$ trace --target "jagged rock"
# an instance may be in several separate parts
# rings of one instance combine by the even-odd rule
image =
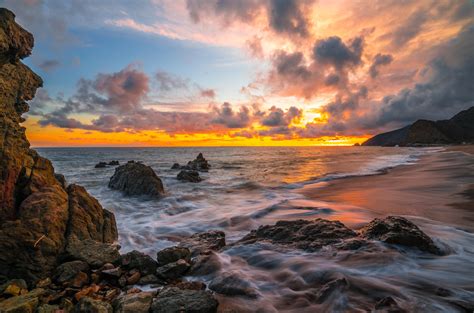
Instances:
[[[230,296],[242,296],[250,298],[257,298],[258,294],[253,286],[247,280],[240,278],[237,273],[225,272],[220,274],[213,279],[209,285],[209,289],[210,289],[218,293]]]
[[[173,262],[175,262],[181,259],[182,259],[189,263],[191,260],[191,251],[187,248],[185,247],[176,246],[167,248],[160,250],[157,254],[157,258],[158,264],[159,266],[163,266]]]
[[[189,169],[199,171],[208,171],[210,168],[210,166],[207,160],[203,157],[202,153],[199,153],[195,160],[191,161],[189,161],[186,167],[186,169]]]
[[[374,307],[376,311],[385,312],[402,313],[406,312],[405,310],[401,308],[393,298],[389,296],[388,296],[384,298],[383,298],[376,303]]]
[[[86,312],[91,313],[113,313],[113,309],[111,305],[109,303],[97,300],[95,300],[89,297],[82,297],[75,307],[74,309],[74,313],[82,313]]]
[[[119,263],[122,267],[128,270],[135,269],[139,270],[140,274],[144,276],[151,274],[154,274],[158,265],[156,261],[154,261],[150,256],[138,251],[134,250],[128,253],[121,255]]]
[[[185,241],[184,241],[179,245],[191,249],[192,256],[196,256],[200,254],[207,253],[210,251],[218,251],[223,248],[226,244],[225,239],[225,233],[222,231],[215,230],[211,230],[206,232],[196,233],[191,236]]]
[[[65,183],[61,176],[55,174],[54,169],[50,161],[38,155],[36,151],[30,149],[25,133],[25,129],[19,124],[24,121],[21,115],[29,110],[27,102],[33,98],[37,88],[42,86],[42,79],[19,61],[30,54],[34,43],[33,36],[14,22],[14,13],[2,8],[0,12],[0,133],[0,149],[0,276],[24,278],[31,286],[38,280],[49,276],[59,262],[58,258],[64,251],[70,237],[80,230],[77,236],[83,235],[89,239],[111,242],[116,240],[115,222],[111,213],[96,214],[95,207],[89,214],[94,225],[89,232],[83,230],[91,226],[87,220],[85,225],[79,225],[77,219],[70,220],[70,194],[65,191]],[[82,198],[92,198],[85,192]],[[84,207],[85,212],[90,208]]]
[[[54,175],[57,180],[61,186],[62,186],[64,190],[65,189],[67,188],[67,182],[64,175],[56,173]]]
[[[180,169],[183,167],[178,163],[174,163],[171,168],[172,169]]]
[[[152,168],[143,164],[134,162],[129,162],[127,164],[117,167],[114,174],[110,179],[108,186],[109,188],[122,191],[126,196],[138,195],[163,196],[165,192],[161,179],[155,173]]]
[[[195,183],[202,181],[201,177],[199,176],[199,172],[192,170],[183,170],[179,172],[177,176],[177,179],[181,181],[185,181]]]
[[[354,237],[358,234],[348,228],[338,221],[330,221],[322,219],[310,220],[279,221],[274,225],[260,226],[257,230],[253,230],[242,239],[241,238],[240,243],[249,244],[261,241],[267,241],[272,243],[288,245],[301,249],[311,251],[319,249],[324,246],[342,242],[342,240]]]
[[[151,313],[171,313],[175,312],[188,313],[212,313],[217,312],[218,302],[210,292],[199,290],[200,291],[192,290],[181,290],[180,288],[166,288],[159,293],[157,297],[153,300],[151,308]]]
[[[122,296],[115,300],[114,309],[115,307],[115,313],[148,313],[150,309],[152,302],[154,294],[153,292],[140,292],[136,293],[126,294]]]
[[[348,285],[348,281],[343,277],[342,278],[338,278],[327,283],[320,288],[316,295],[318,303],[322,303],[335,294],[337,292],[346,289]]]
[[[189,271],[189,274],[195,276],[203,276],[215,273],[219,271],[222,267],[221,261],[219,257],[216,253],[210,251],[206,254],[201,254],[194,258],[192,265]]]
[[[436,254],[441,254],[440,250],[434,243],[431,238],[422,231],[413,223],[405,218],[397,216],[389,216],[383,219],[375,219],[361,229],[360,233],[363,238],[379,240],[391,244],[395,244],[418,248],[419,250]]]
[[[100,267],[107,263],[114,263],[119,260],[120,256],[117,246],[111,244],[103,243],[98,242],[90,239],[81,241],[76,238],[71,238],[66,249],[65,258],[73,260],[80,260],[85,262],[94,268]]]
[[[26,283],[23,279],[12,279],[1,285],[0,286],[0,295],[15,296],[22,294],[26,291],[27,292],[28,287]]]
[[[190,266],[190,265],[186,260],[180,259],[175,262],[172,262],[162,266],[159,266],[156,271],[157,278],[158,277],[166,280],[170,280],[178,278],[182,276],[189,270]]]
[[[106,168],[107,164],[106,162],[100,162],[96,164],[95,167],[96,168]]]
[[[38,289],[33,290],[28,293],[24,295],[13,297],[0,302],[0,312],[5,313],[31,313],[35,312],[36,308],[38,307],[39,301],[39,297],[45,293],[44,289]]]
[[[67,262],[62,264],[58,266],[53,277],[53,280],[60,284],[70,281],[80,273],[80,272],[89,273],[89,266],[86,262],[82,261],[70,261],[72,262]]]
[[[120,165],[119,161],[115,160],[113,160],[109,162],[108,165],[111,166],[116,166]]]

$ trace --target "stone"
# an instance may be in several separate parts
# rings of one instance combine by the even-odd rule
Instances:
[[[119,262],[122,267],[128,270],[135,269],[140,271],[141,275],[145,276],[150,274],[154,274],[158,265],[156,261],[149,256],[141,252],[135,250],[120,256],[120,260]]]
[[[45,288],[51,285],[52,281],[51,278],[48,277],[44,279],[37,282],[36,284],[36,288]]]
[[[199,173],[198,171],[190,170],[183,170],[178,173],[177,178],[178,180],[188,182],[197,183],[202,181],[201,176],[200,178]]]
[[[170,280],[178,278],[182,276],[189,270],[190,266],[190,264],[185,260],[181,259],[177,261],[169,263],[163,266],[158,267],[156,273],[157,277],[160,278],[167,280]]]
[[[136,272],[132,274],[127,278],[127,284],[129,285],[133,285],[138,283],[141,277],[140,272]]]
[[[180,246],[188,247],[191,251],[192,256],[196,256],[200,254],[207,253],[210,251],[218,251],[223,248],[226,244],[225,237],[225,233],[222,231],[215,230],[211,230],[206,232],[196,233],[191,236],[186,240],[181,243]]]
[[[185,247],[176,246],[167,248],[160,250],[157,254],[157,258],[158,264],[159,266],[163,266],[173,262],[175,262],[181,259],[185,260],[189,263],[191,260],[191,251],[187,248]]]
[[[140,292],[134,293],[126,294],[120,297],[116,300],[114,305],[115,313],[148,313],[151,307],[152,302],[154,293],[150,292]]]
[[[210,289],[218,293],[230,296],[241,296],[251,298],[257,298],[258,294],[255,288],[248,281],[244,279],[239,277],[238,273],[226,272],[220,274],[213,279],[209,285],[209,289]]]
[[[186,313],[213,313],[217,312],[218,302],[210,292],[201,290],[183,290],[171,287],[163,289],[153,301],[151,308],[151,313],[171,313],[175,312]]]
[[[114,263],[118,261],[120,257],[120,254],[116,246],[111,244],[103,243],[92,240],[85,240],[81,241],[76,239],[71,240],[66,248],[66,258],[74,260],[78,260],[86,262],[90,266],[94,268],[98,268],[102,266],[106,263]]]
[[[121,277],[123,272],[122,271],[120,267],[117,267],[115,268],[103,270],[101,272],[102,276],[109,279],[111,278],[113,279],[117,279]]]
[[[207,286],[206,285],[206,284],[200,281],[180,281],[182,282],[175,283],[171,286],[181,289],[196,290],[205,290]]]
[[[171,168],[172,169],[181,169],[181,167],[179,163],[174,163]]]
[[[27,294],[9,298],[0,302],[0,312],[5,313],[34,313],[39,304],[39,298],[45,293],[44,289],[37,288],[31,291]]]
[[[67,187],[67,182],[65,176],[63,174],[55,173],[54,176],[59,183],[63,188],[64,189],[68,188]]]
[[[109,162],[108,165],[111,166],[116,166],[120,165],[119,161],[117,160],[113,160]]]
[[[86,312],[91,313],[113,313],[113,309],[111,305],[109,303],[97,300],[95,300],[89,297],[84,297],[80,299],[80,300],[76,305],[74,309],[74,313],[82,313]]]
[[[106,162],[100,162],[96,164],[95,167],[96,168],[106,168],[107,164]]]
[[[189,274],[195,276],[204,276],[212,274],[218,272],[222,267],[221,261],[218,255],[212,251],[207,254],[201,254],[193,259],[193,263],[189,271]]]
[[[260,226],[257,230],[253,230],[238,242],[242,244],[250,244],[258,242],[269,242],[275,244],[287,245],[292,247],[309,251],[315,251],[327,245],[331,245],[343,242],[343,240],[358,236],[354,231],[348,228],[338,221],[330,221],[322,219],[316,219],[314,220],[305,220],[279,221],[274,225],[270,225]]]
[[[58,311],[61,312],[61,309],[59,305],[55,305],[43,304],[44,305],[40,305],[37,310],[37,313],[57,313]]]
[[[17,296],[21,294],[26,290],[26,293],[28,288],[28,287],[26,283],[23,279],[13,279],[8,281],[1,285],[0,286],[0,294],[2,294],[10,296]]]
[[[399,307],[399,306],[395,300],[390,295],[379,300],[374,306],[375,310],[385,312],[391,312],[396,313],[394,312],[401,313],[406,312],[406,311]]]
[[[70,261],[72,262],[67,262],[62,264],[58,266],[53,277],[53,280],[58,283],[61,284],[72,280],[77,274],[81,272],[88,273],[89,271],[89,266],[86,262],[80,261]]]
[[[156,174],[152,168],[140,163],[133,162],[117,167],[114,174],[110,179],[108,186],[112,189],[122,191],[127,196],[131,196],[144,195],[162,197],[165,193],[161,179]]]
[[[383,219],[375,219],[361,229],[360,232],[361,237],[373,240],[379,240],[389,244],[394,244],[417,248],[421,251],[439,255],[441,252],[439,248],[435,245],[432,239],[421,230],[413,223],[405,218],[397,216],[389,216]]]
[[[89,283],[89,278],[87,274],[83,272],[79,272],[70,283],[70,287],[77,288],[81,288]]]
[[[190,170],[203,171],[208,171],[210,168],[210,166],[207,160],[203,157],[202,153],[199,153],[197,157],[193,161],[189,161],[185,168]]]
[[[165,283],[163,280],[159,279],[156,275],[152,274],[151,274],[141,277],[137,284],[142,285],[164,285]]]

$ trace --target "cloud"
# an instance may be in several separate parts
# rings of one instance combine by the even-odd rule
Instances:
[[[189,80],[187,80],[171,74],[167,72],[159,71],[155,74],[155,78],[158,83],[159,89],[160,91],[165,92],[174,90],[179,89],[189,89]]]
[[[214,99],[216,97],[216,93],[214,89],[202,89],[200,93],[201,97]]]
[[[44,60],[44,61],[38,64],[38,67],[42,69],[44,71],[48,72],[53,70],[57,68],[60,64],[61,63],[57,60]]]
[[[392,55],[388,54],[383,54],[379,53],[374,57],[373,62],[369,69],[369,73],[372,78],[376,78],[378,74],[378,67],[390,64],[393,60],[393,59]]]
[[[422,29],[422,27],[428,19],[428,11],[425,9],[421,9],[417,11],[410,15],[408,19],[390,34],[392,46],[396,48],[401,48],[420,33]]]
[[[302,110],[297,108],[293,106],[291,107],[285,112],[281,109],[274,106],[269,109],[269,112],[264,115],[261,121],[261,125],[272,127],[283,126],[287,126],[294,121],[299,121],[303,114]]]
[[[239,111],[235,111],[227,101],[221,107],[213,106],[213,114],[215,115],[211,122],[215,124],[220,124],[225,126],[228,128],[243,128],[249,126],[252,120],[252,119],[249,107],[241,106]]]
[[[355,66],[360,64],[363,50],[363,44],[364,42],[362,37],[358,37],[351,39],[347,45],[343,43],[340,37],[334,36],[317,41],[313,49],[313,57],[323,63],[332,64],[336,69],[341,70],[348,66]]]

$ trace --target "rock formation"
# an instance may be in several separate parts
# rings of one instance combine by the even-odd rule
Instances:
[[[27,101],[33,98],[37,88],[42,86],[42,79],[19,60],[30,55],[34,43],[33,36],[14,22],[15,15],[6,9],[0,9],[0,130],[2,134],[0,144],[0,275],[6,277],[23,278],[30,284],[51,274],[72,239],[81,240],[89,239],[102,243],[113,243],[117,238],[117,231],[113,214],[103,209],[97,201],[88,194],[84,188],[74,185],[65,188],[65,181],[59,181],[50,161],[39,156],[37,152],[29,148],[29,143],[25,135],[25,128],[19,125],[24,121],[21,115],[29,110]]]
[[[193,171],[200,171],[207,172],[210,168],[211,167],[207,160],[203,157],[202,153],[199,153],[197,157],[193,160],[188,162],[186,166],[182,166],[178,163],[174,163],[171,169],[177,169]]]
[[[474,142],[474,107],[463,111],[448,120],[435,121],[423,120],[419,120],[408,126],[392,131],[376,135],[362,144],[366,146],[393,146],[397,145],[402,146],[420,145],[441,144],[471,143]]]
[[[159,196],[165,195],[164,188],[161,179],[156,174],[152,168],[143,164],[136,162],[128,162],[127,164],[117,167],[114,174],[110,179],[108,186],[109,188],[122,191],[125,195],[130,196],[138,195]]]
[[[201,176],[200,178],[199,173],[198,171],[190,170],[183,170],[178,173],[177,178],[178,180],[188,182],[196,183],[202,181]]]

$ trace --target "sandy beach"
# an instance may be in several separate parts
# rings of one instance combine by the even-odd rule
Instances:
[[[401,166],[388,170],[385,174],[351,178],[307,186],[301,192],[310,198],[331,202],[343,203],[367,210],[376,217],[397,214],[424,217],[459,227],[473,232],[474,226],[474,145],[449,147],[441,152],[435,152],[422,157],[416,164]]]

